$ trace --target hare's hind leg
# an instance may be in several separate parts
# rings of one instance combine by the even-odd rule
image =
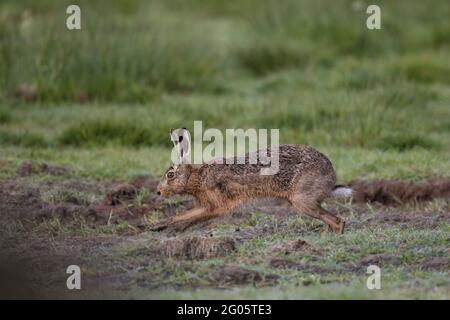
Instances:
[[[305,199],[305,197],[298,196],[294,196],[290,201],[294,208],[299,211],[299,213],[305,214],[311,217],[318,219],[322,221],[333,231],[340,234],[344,233],[345,221],[329,212],[321,207],[320,203],[315,200]]]
[[[339,234],[343,234],[344,233],[345,225],[345,220],[334,215],[328,211],[326,210],[319,204],[318,209],[324,222],[335,232]]]

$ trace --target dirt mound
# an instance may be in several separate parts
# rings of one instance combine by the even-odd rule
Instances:
[[[87,217],[86,221],[96,221],[91,217],[96,215],[96,212],[92,210],[86,202],[73,196],[67,197],[63,202],[55,203],[49,203],[42,200],[41,190],[37,187],[33,187],[13,181],[5,181],[0,184],[0,219],[7,221],[14,220],[19,220],[23,222],[35,221],[40,222],[55,217],[61,218],[61,222],[73,221],[76,215]]]
[[[268,265],[273,268],[280,269],[291,269],[306,273],[313,274],[317,274],[326,275],[332,273],[338,273],[342,272],[338,269],[333,267],[326,267],[319,264],[314,264],[309,262],[307,263],[300,263],[289,259],[284,257],[272,257],[267,260]],[[304,283],[305,285],[308,283]]]
[[[236,245],[234,239],[230,237],[211,237],[189,236],[184,237],[180,237],[169,239],[163,242],[162,248],[165,255],[170,257],[174,257],[186,259],[209,259],[223,256],[231,252],[236,250]]]
[[[55,217],[61,218],[61,222],[68,222],[81,216],[92,226],[110,224],[116,224],[126,221],[129,225],[143,229],[149,224],[148,219],[161,219],[169,217],[184,209],[189,209],[192,205],[192,200],[180,198],[173,201],[162,199],[154,191],[158,182],[149,177],[142,177],[129,183],[123,183],[112,181],[105,181],[101,182],[77,178],[73,178],[63,181],[52,181],[36,186],[30,186],[26,183],[13,180],[1,181],[0,186],[0,212],[6,214],[1,216],[2,219],[14,219],[34,221],[42,221]],[[25,161],[20,166],[17,171],[20,176],[27,176],[37,174],[63,175],[71,169],[42,163],[37,163],[30,161]],[[80,193],[101,195],[106,193],[102,200],[92,202],[80,195]],[[55,201],[50,203],[45,201],[45,193],[57,192],[62,196]],[[157,216],[152,216],[155,211]]]
[[[281,269],[287,269],[291,268],[296,269],[298,265],[298,264],[292,261],[285,258],[277,257],[272,257],[268,259],[268,265],[271,267]]]
[[[398,259],[400,258],[393,255],[382,253],[378,253],[380,254],[372,254],[364,257],[360,260],[360,264],[363,265],[381,265],[384,263],[388,262],[392,264],[397,263],[401,260]]]
[[[59,175],[63,175],[69,172],[69,169],[65,167],[47,164],[48,163],[39,163],[31,161],[25,161],[17,168],[17,174],[21,176],[26,176],[40,174]]]
[[[146,215],[154,212],[158,212],[162,213],[161,220],[165,217],[173,216],[177,211],[183,208],[188,209],[192,207],[192,201],[181,199],[177,200],[175,205],[159,196],[156,195],[156,188],[158,181],[148,176],[141,176],[133,180],[129,183],[116,183],[102,201],[92,207],[95,211],[99,222],[105,221],[105,219],[110,223],[115,223],[120,219],[126,220],[130,224],[137,227],[144,228],[149,225]]]
[[[368,266],[375,265],[381,267],[388,265],[395,266],[400,265],[401,261],[399,257],[391,254],[381,253],[371,254],[366,256],[362,258],[357,262],[349,264],[348,268],[351,270],[361,272],[366,272]]]
[[[326,274],[337,271],[326,268],[311,262],[318,260],[318,256],[322,256],[322,251],[303,240],[299,239],[300,240],[289,240],[273,246],[268,249],[268,254],[275,254],[275,256],[269,255],[267,263],[270,267],[278,269],[292,269],[306,273],[317,274]],[[302,252],[312,256],[309,258],[307,263],[300,263],[288,255],[295,252]],[[282,253],[282,256],[278,255]]]
[[[110,223],[117,223],[120,219],[125,220],[132,225],[144,228],[147,224],[145,215],[155,211],[168,212],[168,206],[163,199],[157,196],[153,193],[144,188],[139,188],[131,184],[125,184],[117,184],[105,197],[102,201],[96,204],[91,207],[96,213],[98,223],[102,223],[106,221]]]
[[[385,212],[381,211],[375,216],[371,219],[371,223],[376,225],[384,223],[390,225],[399,224],[405,228],[412,226],[417,229],[429,229],[438,228],[443,222],[450,223],[450,214],[440,214],[436,213],[430,214],[426,214],[422,212]]]
[[[124,185],[120,185],[113,190],[109,193],[107,195],[105,199],[102,203],[106,205],[113,206],[119,205],[133,200],[135,199],[138,193],[138,189],[132,185],[126,184],[122,184]]]
[[[230,265],[225,265],[220,267],[210,275],[210,279],[221,286],[241,285],[249,283],[254,283],[261,282],[264,278],[256,271],[250,270],[242,267]]]
[[[149,176],[138,176],[129,183],[137,188],[146,188],[151,192],[156,192],[156,188],[158,184],[158,180]]]
[[[350,186],[355,190],[354,201],[362,203],[371,202],[378,202],[387,205],[400,205],[411,202],[428,201],[438,198],[450,198],[450,178],[437,178],[420,183],[417,183],[394,180],[384,180],[362,181],[358,181],[350,183]]]
[[[74,215],[79,213],[83,215],[87,215],[86,207],[78,205],[69,203],[60,203],[58,204],[46,204],[43,208],[32,213],[31,217],[36,220],[41,221],[51,218],[52,216],[56,216],[60,218],[63,222],[68,220],[72,220],[74,217]]]
[[[268,249],[268,252],[272,254],[277,253],[281,253],[285,255],[287,255],[293,252],[301,251],[305,251],[313,253],[320,254],[321,252],[319,249],[309,244],[305,241],[300,239],[296,240],[291,240],[280,243],[273,246]]]
[[[13,182],[5,182],[0,185],[0,207],[1,219],[20,219],[29,218],[28,214],[44,208],[46,204],[41,200],[38,188],[23,186]]]

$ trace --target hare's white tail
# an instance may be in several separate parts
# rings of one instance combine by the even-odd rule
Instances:
[[[332,197],[341,198],[347,198],[352,196],[353,194],[353,189],[350,188],[345,186],[340,185],[336,185],[331,194]]]

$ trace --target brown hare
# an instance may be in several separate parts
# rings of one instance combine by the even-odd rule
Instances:
[[[152,230],[164,230],[183,231],[190,226],[228,213],[237,205],[255,198],[273,197],[287,200],[298,212],[323,221],[331,230],[337,233],[344,233],[345,221],[321,207],[322,201],[331,196],[351,197],[352,189],[341,186],[336,186],[336,175],[330,160],[320,152],[309,146],[292,144],[279,145],[279,171],[273,175],[260,175],[261,164],[251,164],[247,161],[243,164],[220,164],[213,162],[196,165],[187,163],[188,145],[186,141],[186,130],[180,129],[178,137],[174,137],[171,129],[171,136],[179,155],[180,162],[171,166],[166,172],[159,183],[157,189],[157,194],[166,197],[174,195],[192,195],[196,200],[196,205],[193,209],[152,226]],[[245,154],[246,161],[256,153]],[[267,152],[270,156],[270,147]]]

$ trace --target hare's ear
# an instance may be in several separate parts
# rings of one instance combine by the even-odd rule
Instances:
[[[175,147],[177,147],[178,141],[178,136],[172,127],[171,129],[170,127],[169,131],[169,135],[171,140]]]
[[[175,165],[183,164],[185,163],[189,163],[189,159],[188,157],[190,153],[190,136],[189,131],[185,128],[175,130],[171,129],[170,128],[169,133],[170,137],[174,145],[174,151],[177,153],[172,155],[172,160]]]
[[[180,157],[181,163],[189,163],[190,145],[190,136],[189,131],[185,128],[183,128],[178,131],[178,141],[180,149]]]

